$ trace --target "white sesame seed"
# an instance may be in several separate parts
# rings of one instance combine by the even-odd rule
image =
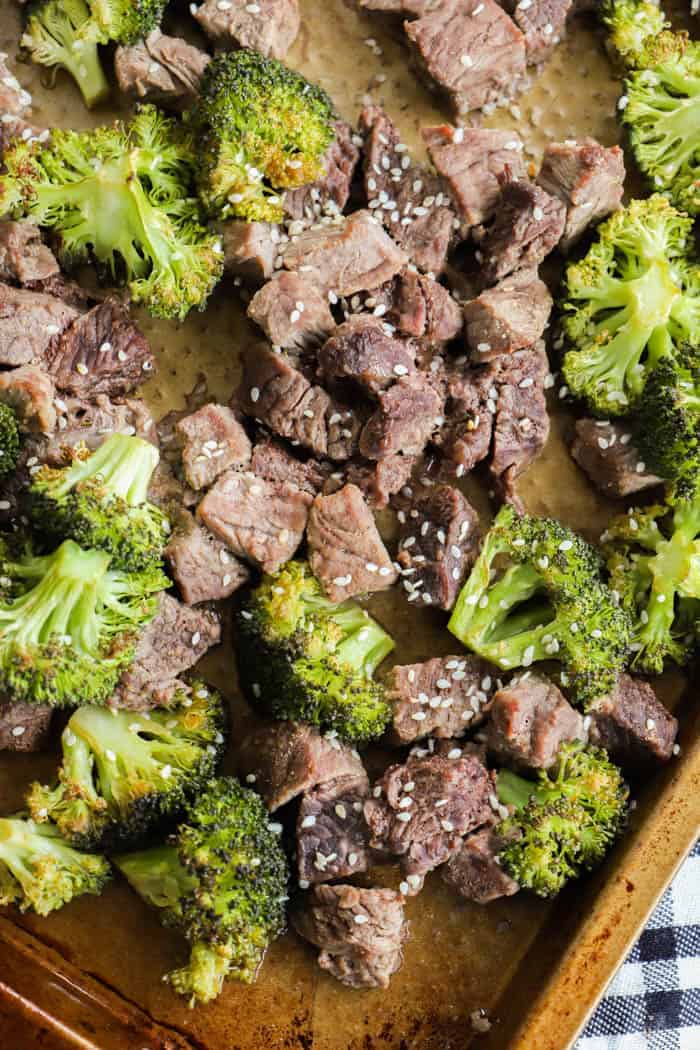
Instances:
[[[17,726],[12,728],[11,732],[13,737],[21,737],[26,731],[26,726]]]
[[[395,816],[397,820],[403,823],[408,823],[412,818],[411,812],[402,811]]]
[[[460,62],[464,68],[471,68],[473,65],[473,60],[470,56],[466,54],[462,54],[460,58]]]

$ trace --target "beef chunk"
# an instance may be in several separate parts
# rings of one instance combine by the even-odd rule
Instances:
[[[498,864],[497,858],[502,842],[492,829],[486,828],[464,838],[462,848],[447,863],[443,870],[443,877],[446,883],[462,897],[480,904],[487,904],[494,900],[515,894],[521,888]]]
[[[366,138],[365,155],[365,189],[370,208],[382,222],[397,243],[419,269],[436,274],[444,269],[454,229],[455,215],[448,192],[441,179],[425,167],[413,163],[396,127],[380,107],[371,105],[363,110],[360,120],[360,128]]]
[[[466,324],[466,341],[474,361],[486,361],[502,353],[509,353],[532,345],[540,339],[548,322],[553,303],[547,286],[538,277],[535,269],[518,271],[464,305],[464,317]]]
[[[564,231],[560,244],[563,251],[567,251],[580,237],[587,227],[615,211],[621,204],[625,177],[624,156],[619,146],[605,148],[592,138],[586,138],[579,142],[549,143],[546,147],[540,172],[537,178],[538,184],[565,204],[567,211]]]
[[[73,448],[79,444],[84,444],[91,450],[98,448],[109,434],[118,433],[139,437],[158,445],[157,432],[154,420],[144,402],[139,399],[111,399],[99,393],[92,401],[75,398],[68,398],[55,401],[55,406],[60,411],[57,430],[45,453],[45,460],[53,465],[59,465],[63,460],[64,448]]]
[[[345,472],[345,482],[357,486],[361,491],[369,506],[376,509],[382,509],[387,506],[391,497],[397,493],[408,483],[419,457],[398,453],[373,463],[351,462]],[[335,491],[327,488],[326,491]]]
[[[565,35],[567,19],[573,5],[573,0],[535,0],[529,3],[516,3],[513,12],[513,19],[524,35],[528,65],[536,65],[545,61]]]
[[[187,108],[196,100],[201,79],[210,58],[208,54],[179,37],[167,36],[155,29],[143,40],[132,46],[117,46],[114,60],[116,77],[120,90],[132,99],[155,103],[165,108],[179,111]]]
[[[452,127],[447,125],[422,128],[422,135],[436,169],[447,182],[459,214],[467,228],[480,224],[491,218],[496,209],[501,190],[500,181],[507,169],[511,178],[524,178],[526,173],[523,155],[523,145],[517,133],[505,130],[476,127]]]
[[[185,478],[193,489],[200,490],[209,486],[225,471],[232,467],[245,467],[250,463],[252,449],[250,441],[243,427],[231,409],[226,406],[215,404],[206,404],[194,413],[180,420],[175,429],[182,443],[182,460]]]
[[[392,706],[393,735],[402,745],[429,736],[445,739],[459,736],[483,721],[483,712],[495,686],[492,668],[478,657],[471,655],[438,657],[419,664],[394,666],[386,679],[387,697]]]
[[[303,461],[290,454],[281,443],[267,439],[255,445],[253,451],[251,465],[252,472],[268,481],[281,484],[287,483],[314,496],[321,492],[329,470],[314,459]]]
[[[424,876],[450,858],[460,848],[463,835],[493,821],[493,812],[489,800],[495,791],[492,776],[476,756],[467,754],[454,761],[443,755],[434,754],[424,757],[410,756],[404,765],[391,765],[373,790],[372,796],[365,804],[365,816],[371,833],[370,846],[400,856],[402,869],[406,880],[405,893],[411,895],[417,893],[422,886]]]
[[[561,744],[574,740],[585,740],[586,734],[583,718],[568,702],[556,686],[545,677],[530,671],[496,692],[491,705],[488,727],[488,748],[499,760],[525,770],[549,769],[555,763]]]
[[[495,0],[440,0],[417,20],[406,23],[405,29],[419,68],[436,88],[446,96],[455,114],[460,115],[512,97],[520,89],[525,72],[526,52],[523,34]]]
[[[348,787],[354,782],[359,793],[366,792],[367,776],[358,752],[341,743],[333,736],[323,736],[309,725],[287,721],[275,721],[258,727],[245,737],[236,753],[237,771],[243,780],[261,794],[269,810],[273,812],[301,794],[308,792],[318,784],[343,779]]]
[[[375,524],[373,516],[357,486],[348,484],[336,493],[316,497],[309,515],[308,534],[309,555],[312,571],[322,584],[328,597],[335,603],[356,595],[386,589],[396,582],[397,574]]]
[[[384,308],[383,320],[397,329],[403,334],[421,339],[430,344],[442,344],[456,338],[462,330],[463,320],[460,308],[446,288],[433,279],[406,267],[392,281],[371,292],[364,305],[371,309]]]
[[[324,211],[338,214],[343,211],[348,201],[355,169],[359,159],[359,151],[353,140],[353,133],[351,127],[343,121],[336,121],[335,126],[336,135],[323,158],[324,175],[316,182],[287,191],[284,200],[285,215],[294,220],[309,220],[318,218]]]
[[[368,792],[368,779],[360,782],[356,776],[345,776],[321,784],[303,795],[296,824],[298,879],[301,887],[344,877],[365,871],[368,867],[367,844],[367,831],[363,811],[363,804]]]
[[[544,388],[545,379],[548,373],[548,361],[544,347],[540,344],[499,358],[493,364],[492,373],[498,392],[490,467],[491,473],[508,486],[526,469],[539,454],[547,441],[550,427]]]
[[[259,0],[255,5],[243,0],[232,0],[224,4],[216,0],[205,0],[198,8],[193,8],[194,17],[217,48],[248,48],[259,52],[268,57],[284,59],[297,36],[300,26],[299,0]]]
[[[461,478],[489,455],[493,431],[493,414],[497,405],[491,394],[497,392],[490,370],[484,368],[455,371],[449,376],[445,426],[433,440],[441,448],[456,476]]]
[[[38,752],[47,747],[53,711],[50,707],[36,704],[12,703],[0,699],[0,751],[27,752]]]
[[[678,722],[666,709],[657,698],[653,689],[646,681],[622,673],[613,693],[594,702],[589,712],[591,719],[589,741],[608,750],[613,760],[626,768],[643,768],[651,763],[668,760],[672,756],[678,729]]]
[[[226,273],[255,285],[261,284],[273,276],[275,260],[279,250],[280,233],[278,225],[265,222],[249,222],[242,220],[231,220],[220,224],[218,228],[222,238],[224,254],[224,268]]]
[[[13,367],[26,364],[39,364],[57,336],[79,316],[77,311],[53,296],[34,291],[14,288],[0,283],[0,365]]]
[[[419,455],[425,447],[433,431],[441,425],[445,401],[434,384],[424,373],[417,373],[411,376],[401,378],[379,396],[379,405],[364,427],[360,437],[360,452],[369,459],[378,460],[402,452],[409,455]]]
[[[482,236],[478,255],[481,265],[483,279],[489,284],[493,284],[519,269],[536,268],[558,243],[563,233],[566,220],[566,207],[560,200],[533,183],[523,179],[508,181],[504,184],[493,221]]]
[[[180,507],[177,517],[177,524],[165,551],[165,558],[185,604],[192,605],[207,601],[223,600],[231,595],[249,579],[249,572],[225,544],[216,538],[205,528],[197,523],[190,513]]]
[[[384,389],[400,376],[406,376],[414,371],[415,347],[409,342],[388,334],[385,327],[377,318],[361,315],[341,324],[319,352],[320,370],[327,379],[351,379],[370,392],[376,393]]]
[[[632,441],[632,431],[623,423],[596,420],[585,418],[576,421],[574,438],[571,448],[572,456],[594,485],[605,495],[620,499],[660,484],[662,479],[647,469]]]
[[[303,267],[305,276],[313,281],[327,293],[333,293],[337,296],[348,296],[377,287],[389,280],[408,262],[406,254],[396,245],[369,211],[358,211],[337,224],[316,226],[303,233],[284,252],[284,266],[289,270],[299,271]]]
[[[147,340],[130,318],[128,307],[122,301],[112,298],[105,300],[77,318],[54,339],[46,349],[45,360],[47,371],[53,376],[57,389],[78,397],[92,397],[101,393],[111,397],[129,393],[143,382],[145,374],[153,370],[154,359]]]
[[[0,221],[0,281],[25,285],[38,281],[44,281],[59,273],[59,266],[52,252],[42,241],[39,228],[29,221],[16,222],[9,220]]]
[[[335,325],[327,299],[312,280],[308,280],[300,273],[278,273],[258,291],[249,304],[248,316],[261,327],[273,345],[291,349],[304,349],[321,343],[329,337]]]
[[[463,495],[456,488],[446,485],[435,485],[415,501],[400,530],[398,560],[403,570],[403,585],[410,600],[434,605],[449,611],[453,606],[466,576],[477,556],[480,537],[478,515]]]
[[[35,365],[24,365],[12,370],[0,373],[0,402],[11,405],[16,415],[20,429],[23,433],[50,434],[55,430],[57,423],[57,416],[54,404],[54,387],[51,378]]]

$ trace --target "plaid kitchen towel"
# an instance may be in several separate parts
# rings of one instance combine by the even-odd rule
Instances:
[[[629,956],[612,981],[576,1046],[576,1050],[700,1050],[700,843],[698,843],[671,886],[666,892]]]

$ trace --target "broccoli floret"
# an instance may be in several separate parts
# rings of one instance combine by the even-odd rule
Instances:
[[[206,69],[191,118],[197,130],[201,161],[198,180],[200,196],[209,214],[216,217],[238,216],[248,220],[280,221],[283,217],[283,196],[278,191],[312,182],[323,174],[323,156],[334,136],[332,103],[325,92],[279,62],[253,51],[240,50],[215,57]]]
[[[190,799],[212,778],[223,751],[226,716],[221,694],[196,681],[189,696],[185,691],[172,707],[145,712],[113,711],[92,706],[80,708],[72,715],[62,735],[63,759],[58,785],[53,788],[33,784],[27,800],[30,812],[35,821],[54,821],[62,835],[77,848],[111,850],[136,847],[165,820],[179,816],[186,801]]]
[[[143,106],[129,124],[118,121],[111,125],[83,132],[55,130],[49,144],[16,142],[3,156],[6,172],[0,183],[0,214],[24,215],[60,234],[62,263],[70,267],[94,260],[116,281],[126,279],[133,301],[145,304],[155,316],[182,320],[194,306],[202,308],[222,273],[223,257],[220,240],[206,231],[199,222],[198,202],[191,196],[193,173],[197,147],[178,122],[161,114],[154,106]]]
[[[177,992],[189,998],[191,1004],[210,1001],[219,995],[225,978],[253,983],[269,943],[285,929],[285,907],[289,874],[287,860],[261,798],[231,777],[213,779],[187,810],[185,818],[167,846],[120,856],[114,861],[132,886],[147,902],[160,909],[163,923],[182,932],[190,944],[190,964],[166,976]]]
[[[0,596],[0,689],[13,701],[65,706],[105,702],[110,697],[121,675],[132,660],[139,631],[149,623],[157,609],[156,593],[168,587],[168,578],[156,568],[135,575],[109,570],[110,556],[102,551],[84,550],[70,539],[46,557],[28,553],[14,560],[6,559],[0,562],[0,574],[11,593]]]
[[[305,563],[290,562],[274,575],[265,577],[244,603],[237,617],[237,640],[239,671],[254,699],[277,718],[301,720],[335,732],[346,741],[363,742],[380,736],[389,721],[389,708],[382,687],[371,678],[376,668],[394,646],[392,639],[355,601],[335,605],[325,597],[319,584]]]
[[[563,314],[561,322],[566,352],[563,361],[563,376],[572,394],[585,399],[594,413],[605,416],[623,416],[634,407],[655,367],[664,356],[674,354],[685,342],[694,347],[700,346],[700,268],[688,260],[686,253],[692,234],[692,219],[673,208],[663,196],[656,195],[646,200],[634,200],[599,227],[597,238],[583,260],[568,267],[561,306]]]
[[[20,434],[16,416],[12,408],[6,404],[0,401],[0,479],[6,477],[14,471],[18,462],[21,444]]]
[[[642,0],[605,0],[600,6],[601,17],[607,30],[607,43],[610,50],[628,67],[635,67],[648,41],[657,39],[665,33],[669,24],[664,14],[656,4]]]
[[[159,28],[168,0],[89,0],[91,18],[83,33],[86,38],[102,44],[113,42],[124,45],[134,44],[148,36],[153,30]]]
[[[31,909],[43,916],[61,907],[74,898],[86,893],[100,894],[110,877],[110,866],[105,858],[95,854],[79,852],[64,841],[56,828],[50,825],[38,827],[33,821],[19,816],[0,818],[0,905],[16,905],[23,911]]]
[[[573,742],[562,745],[555,770],[549,772],[541,771],[537,782],[526,780],[507,770],[498,773],[497,788],[501,802],[515,807],[515,812],[498,826],[497,833],[507,843],[498,855],[501,865],[521,886],[543,897],[551,897],[559,893],[567,882],[599,863],[624,825],[629,794],[619,769],[610,762],[605,751]]]
[[[87,3],[82,0],[40,0],[31,6],[25,31],[21,39],[21,44],[35,63],[56,69],[64,68],[76,82],[88,107],[93,107],[109,95],[110,88],[101,65],[96,43],[86,39],[83,34],[90,21],[90,13]]]
[[[562,681],[569,685],[574,696],[585,705],[612,690],[629,654],[632,626],[628,615],[616,605],[614,596],[601,579],[602,561],[597,551],[576,534],[555,520],[520,516],[506,505],[498,514],[469,577],[460,594],[448,626],[450,631],[473,651],[504,669],[527,667],[538,661],[554,661],[563,665]]]
[[[34,475],[30,489],[32,517],[39,528],[54,539],[72,538],[80,545],[110,552],[113,567],[136,572],[160,562],[169,531],[169,521],[160,509],[147,500],[149,483],[159,460],[158,450],[152,444],[141,439],[114,433],[92,454],[84,445],[72,450],[70,465],[57,469],[45,466]]]

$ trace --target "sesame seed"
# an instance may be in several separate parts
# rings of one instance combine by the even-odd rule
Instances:
[[[655,721],[653,720],[654,719],[648,718],[645,723],[647,730],[651,731],[655,729],[656,725]]]
[[[257,777],[256,775],[251,773],[245,776],[246,783],[252,784],[256,782],[257,781]]]
[[[335,813],[340,820],[345,820],[347,816],[347,811],[345,806],[341,802],[335,806]]]
[[[21,737],[26,731],[26,726],[17,726],[12,728],[11,732],[13,737]]]
[[[316,816],[312,815],[309,815],[302,820],[301,824],[301,828],[304,829],[313,827],[316,823]]]
[[[441,821],[441,827],[445,832],[449,833],[454,831],[454,825],[450,820]]]
[[[407,896],[409,892],[409,886],[407,882],[403,881],[399,885],[400,892],[403,896]]]
[[[473,65],[473,60],[468,54],[463,54],[460,58],[460,62],[464,68],[471,68]]]
[[[403,823],[408,823],[412,818],[412,814],[406,811],[402,811],[395,816],[397,820]]]
[[[108,760],[112,762],[116,761],[116,754],[110,749],[105,749],[105,756]]]

